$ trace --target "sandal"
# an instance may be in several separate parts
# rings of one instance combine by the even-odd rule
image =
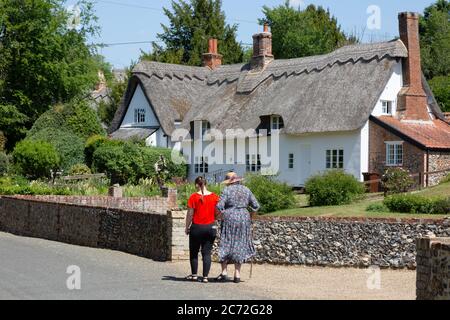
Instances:
[[[194,282],[198,281],[198,276],[194,275],[190,275],[185,278],[186,281],[190,281]]]
[[[235,276],[234,281],[234,283],[237,284],[241,283],[241,279],[240,278],[236,278]]]
[[[209,279],[207,277],[203,277],[202,282],[202,283],[207,284],[209,283]]]
[[[228,276],[226,275],[222,275],[222,274],[216,278],[215,281],[218,282],[227,282],[228,280]]]

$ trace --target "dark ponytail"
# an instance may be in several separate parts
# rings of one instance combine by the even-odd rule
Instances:
[[[195,183],[201,190],[202,196],[201,200],[203,203],[204,199],[204,193],[205,187],[207,184],[206,180],[202,177],[198,177],[195,181]]]

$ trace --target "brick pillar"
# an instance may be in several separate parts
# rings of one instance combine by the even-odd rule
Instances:
[[[417,265],[416,291],[417,300],[425,300],[429,299],[429,295],[427,291],[431,277],[431,245],[432,241],[436,237],[427,237],[423,238],[417,239],[416,244],[417,255],[416,259]]]
[[[170,248],[169,260],[172,261],[189,260],[189,239],[185,232],[185,227],[186,221],[187,211],[179,210],[169,210],[168,213],[169,223],[170,229],[169,227]]]

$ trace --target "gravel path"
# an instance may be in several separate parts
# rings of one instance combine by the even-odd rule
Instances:
[[[241,299],[415,299],[415,273],[408,271],[381,271],[381,290],[367,290],[367,281],[370,275],[365,270],[305,268],[301,267],[259,266],[254,267],[253,279],[248,280],[249,266],[244,266],[242,278],[245,282],[238,286],[232,283],[206,285],[181,281],[183,277],[189,273],[189,262],[160,263],[119,252],[86,248],[37,239],[26,238],[0,233],[0,299],[143,299],[218,300]],[[73,265],[80,266],[82,290],[68,291],[66,284],[68,276],[67,267]],[[214,265],[211,277],[220,274],[218,265]]]

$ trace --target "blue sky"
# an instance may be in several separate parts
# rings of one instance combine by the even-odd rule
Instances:
[[[325,8],[329,8],[332,14],[337,17],[338,21],[345,32],[362,36],[365,42],[387,40],[398,36],[397,13],[403,11],[423,12],[424,8],[435,1],[433,0],[292,0],[296,5],[300,4],[303,8],[309,4],[321,5]],[[108,44],[128,42],[139,42],[156,40],[157,33],[161,31],[160,23],[168,23],[162,11],[162,7],[170,7],[170,0],[96,0],[95,7],[101,29],[101,37],[92,41]],[[264,5],[275,6],[282,4],[285,0],[223,0],[223,7],[229,23],[235,23],[239,24],[238,33],[238,40],[244,43],[251,43],[253,34],[262,28],[257,23],[257,19],[263,17],[261,9]],[[141,50],[149,51],[151,43],[142,43],[138,44],[118,45],[100,49],[100,51],[115,68],[122,68],[128,66],[132,60],[137,60]],[[370,15],[367,11],[370,5],[376,5],[380,10],[380,29],[368,30],[367,21]],[[77,1],[68,0],[68,5]]]

